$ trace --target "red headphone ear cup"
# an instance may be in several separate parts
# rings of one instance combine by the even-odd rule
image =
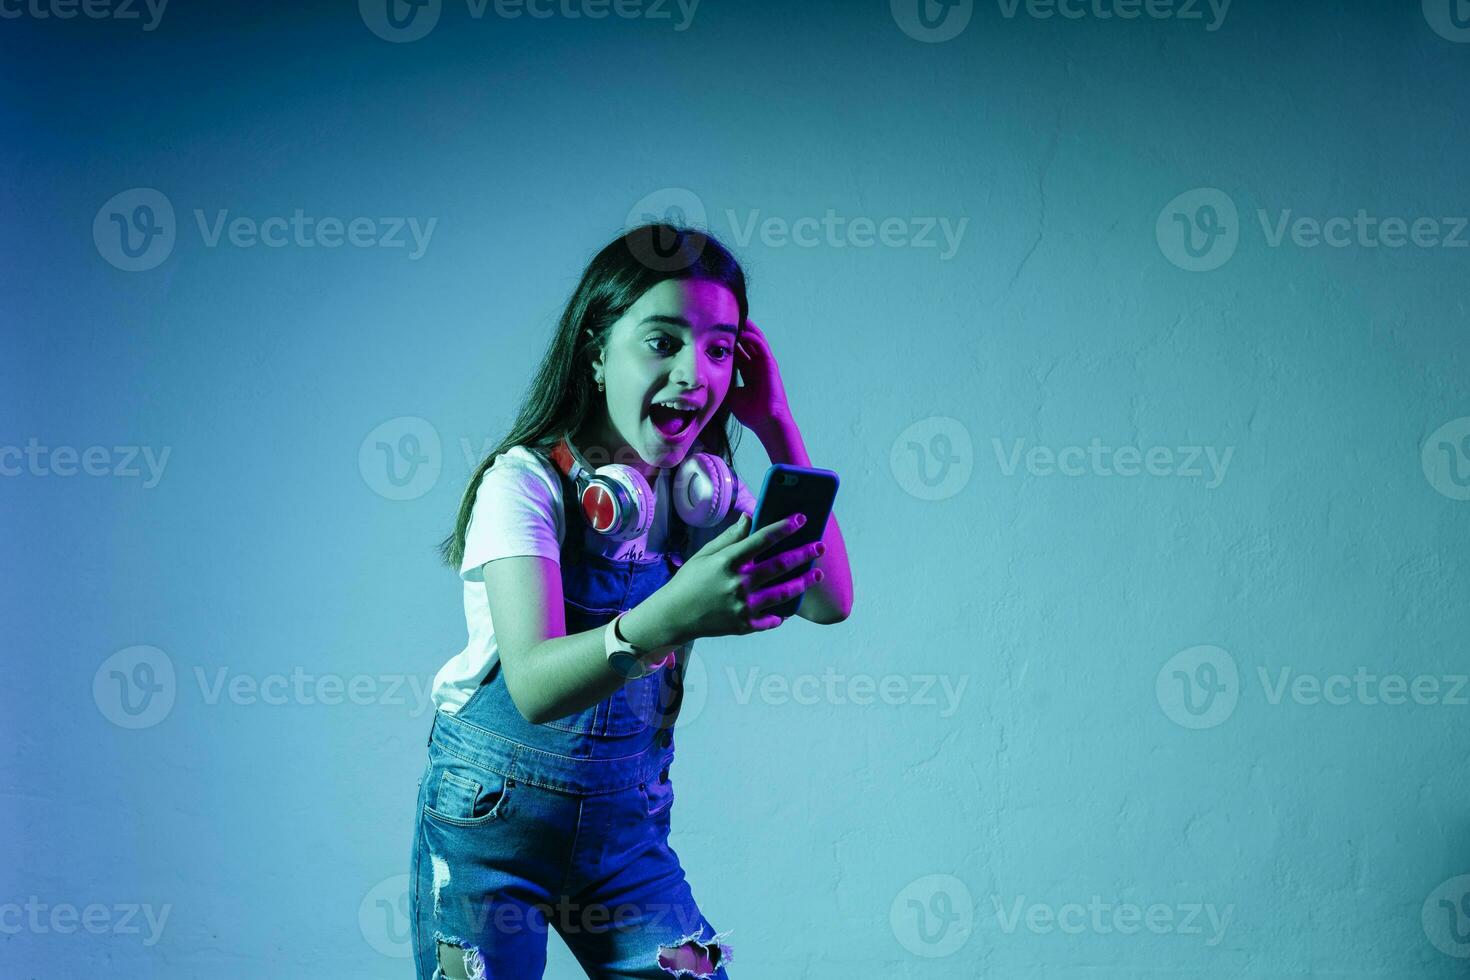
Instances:
[[[674,474],[673,487],[674,505],[679,515],[687,524],[698,527],[711,527],[720,523],[729,512],[735,496],[735,477],[724,459],[715,454],[702,452],[689,455]]]
[[[588,495],[596,488],[604,495],[615,499],[615,506],[609,506],[597,497],[595,501],[600,514],[605,512],[610,515],[610,521],[601,533],[615,540],[623,541],[639,538],[647,533],[653,522],[656,498],[653,490],[642,474],[630,466],[614,463],[599,467],[583,495],[584,514],[587,512]]]
[[[605,480],[594,478],[583,487],[580,496],[580,504],[583,515],[592,529],[600,534],[608,534],[620,525],[623,510],[617,495]]]

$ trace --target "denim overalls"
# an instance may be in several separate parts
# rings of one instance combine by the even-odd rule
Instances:
[[[530,980],[544,976],[549,926],[559,933],[591,978],[725,977],[732,950],[701,915],[669,838],[673,789],[668,777],[674,754],[673,727],[682,699],[687,652],[681,648],[674,664],[626,684],[602,702],[559,720],[537,725],[526,721],[509,697],[498,659],[469,701],[454,716],[436,710],[428,744],[428,761],[420,784],[410,875],[414,954],[418,980],[465,977],[475,980]],[[567,635],[604,625],[619,611],[631,609],[667,582],[684,558],[689,530],[670,507],[670,548],[666,554],[645,560],[611,560],[583,548],[585,523],[569,480],[562,476],[565,520],[561,567]]]

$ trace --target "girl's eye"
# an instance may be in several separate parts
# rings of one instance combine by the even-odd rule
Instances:
[[[676,352],[677,347],[673,347],[675,341],[666,335],[656,335],[649,338],[646,342],[656,353],[669,354]],[[711,349],[711,353],[717,361],[725,360],[732,356],[733,350],[729,345],[717,345]],[[661,349],[653,345],[666,344],[672,345],[670,349]]]

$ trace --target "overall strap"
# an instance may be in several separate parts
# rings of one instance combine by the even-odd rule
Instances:
[[[574,482],[559,470],[555,470],[562,487],[562,498],[564,535],[561,548],[562,564],[579,560],[584,549],[586,530],[586,520],[582,512]]]
[[[680,516],[671,499],[668,506],[669,522],[669,532],[666,552],[668,559],[676,571],[686,560],[690,533],[688,525]]]

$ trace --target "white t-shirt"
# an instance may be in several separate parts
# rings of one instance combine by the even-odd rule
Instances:
[[[523,446],[515,446],[498,457],[482,478],[472,510],[460,573],[468,635],[467,647],[441,667],[434,680],[432,695],[436,708],[452,715],[471,697],[499,656],[483,575],[483,564],[502,557],[542,556],[559,562],[565,530],[561,478],[553,463]],[[663,554],[667,547],[672,470],[660,470],[655,489],[657,500],[652,528],[643,537],[617,542],[583,526],[586,550],[619,560],[651,558]],[[709,529],[688,525],[687,554],[692,555],[727,528],[743,513],[753,514],[756,500],[737,474],[735,504],[725,518]]]

